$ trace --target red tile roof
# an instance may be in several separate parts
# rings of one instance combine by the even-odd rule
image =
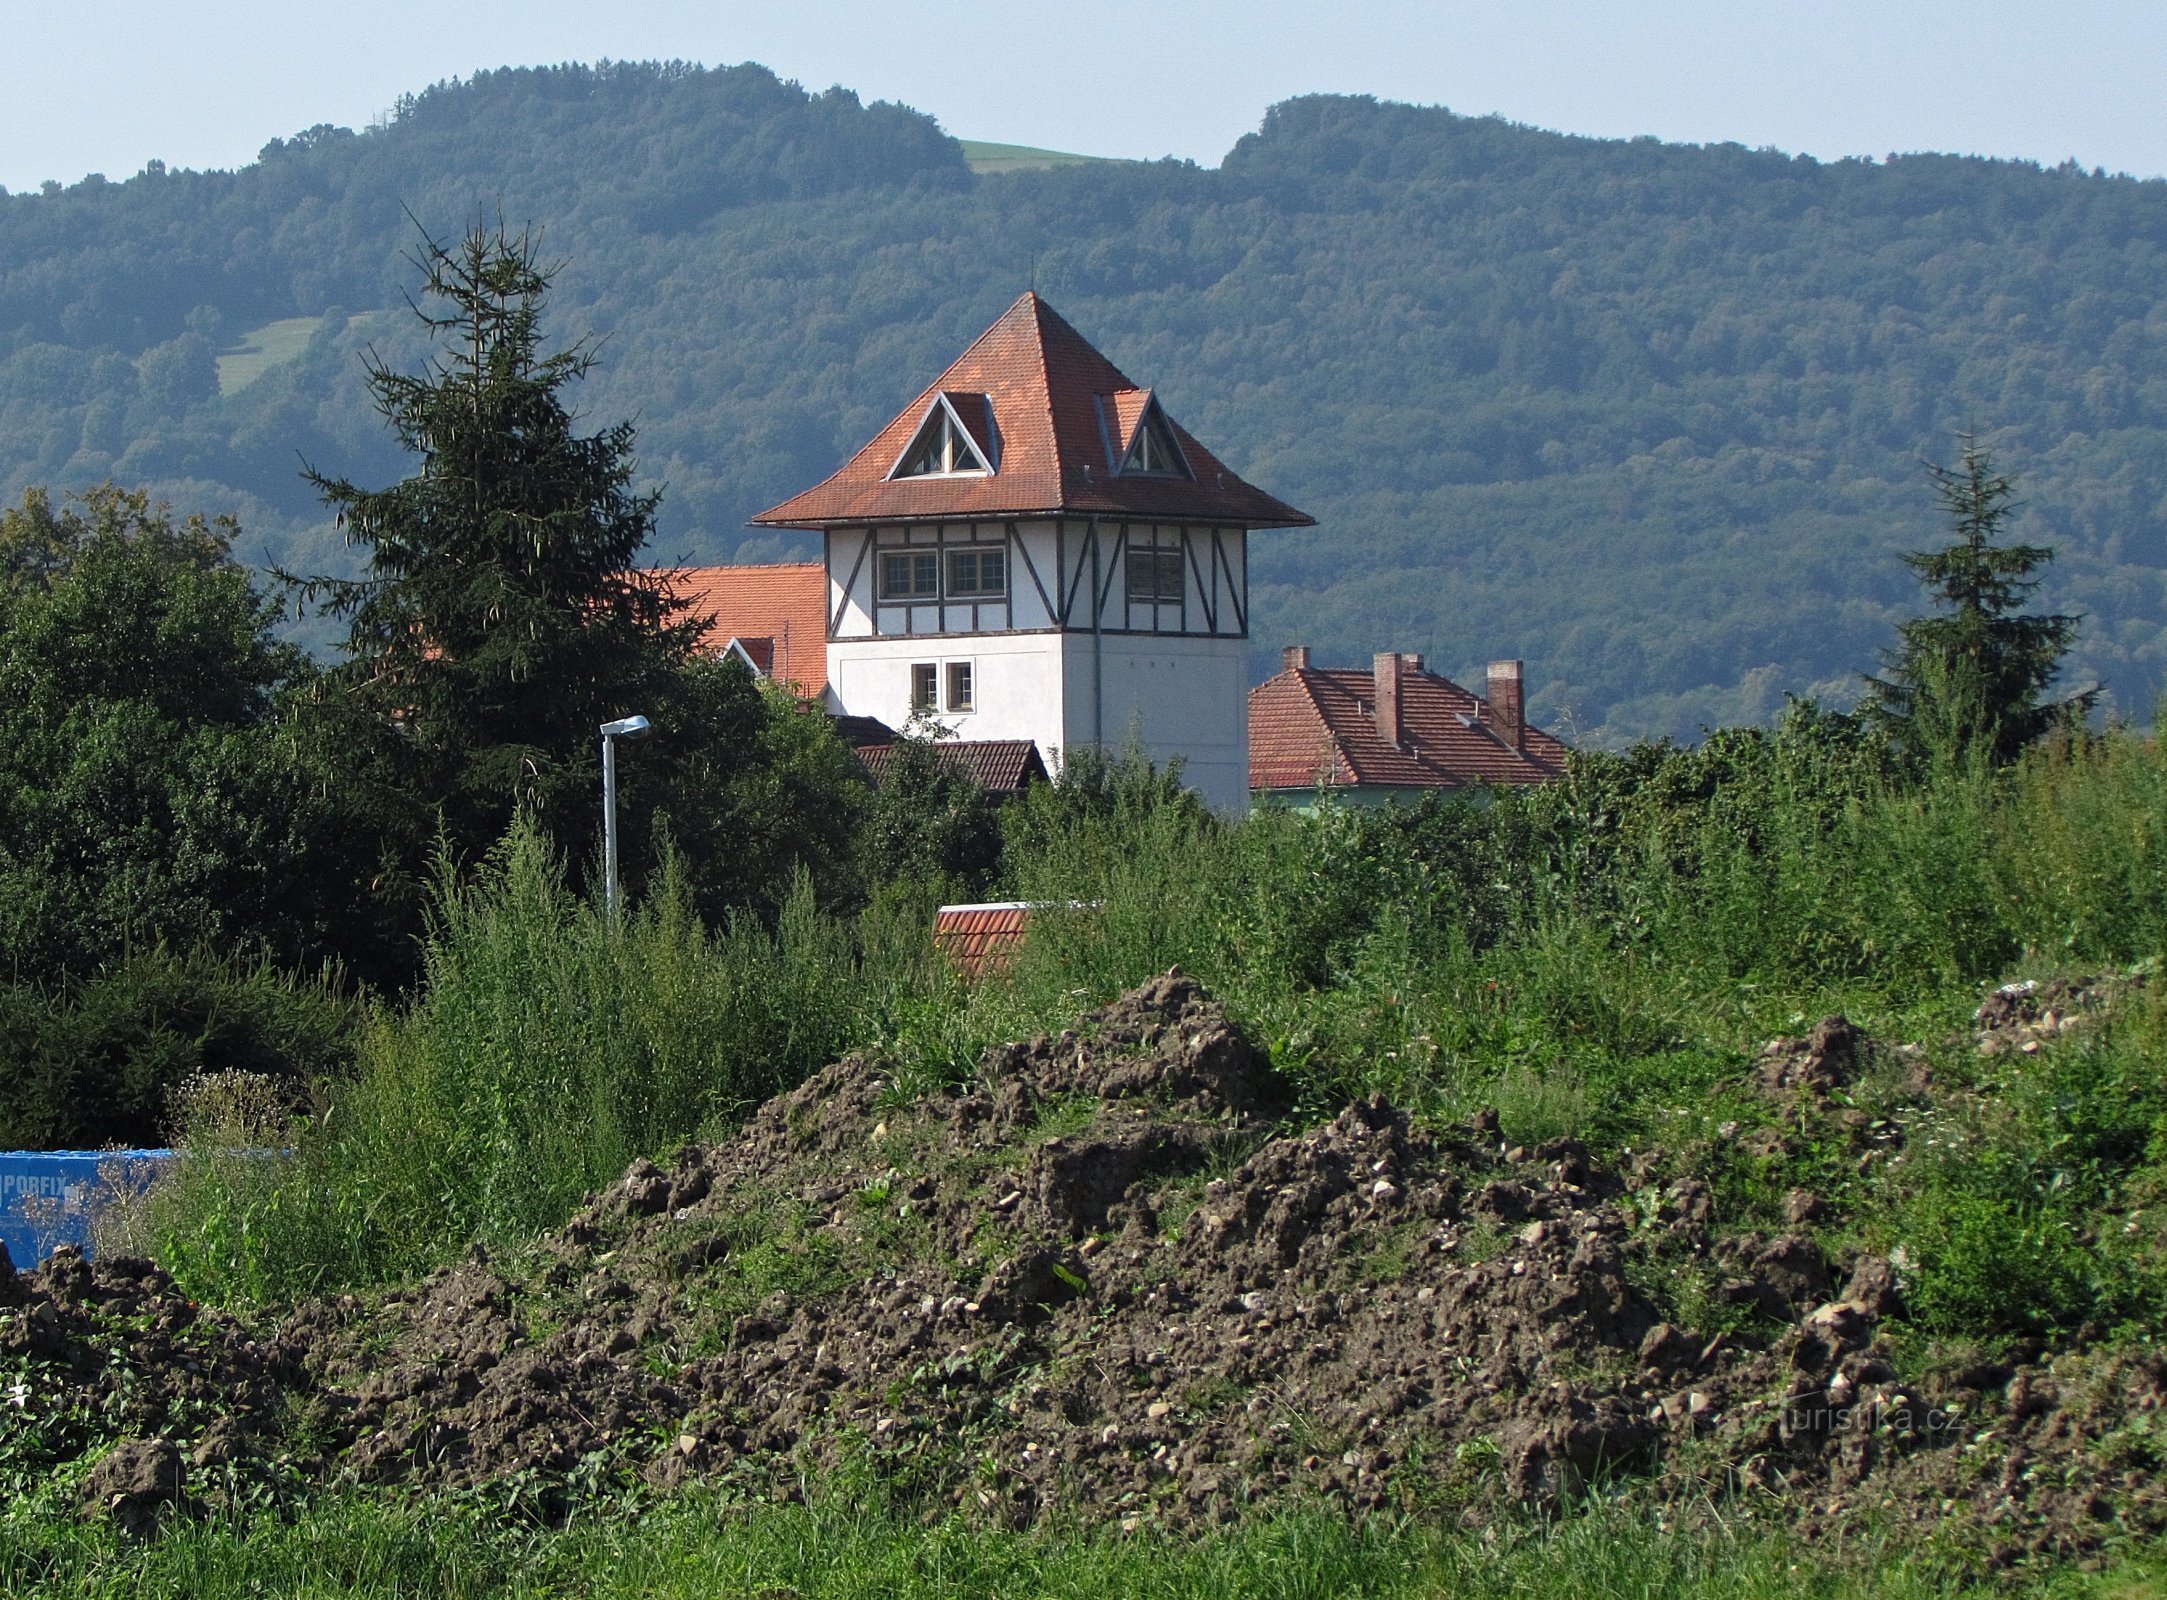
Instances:
[[[1299,791],[1325,787],[1432,788],[1539,784],[1561,776],[1568,748],[1555,737],[1530,725],[1525,729],[1524,750],[1515,750],[1499,727],[1490,704],[1455,683],[1410,664],[1403,672],[1400,692],[1402,739],[1396,750],[1385,739],[1375,718],[1376,682],[1373,669],[1292,668],[1273,677],[1249,693],[1251,790]]]
[[[827,605],[828,585],[823,562],[683,568],[664,574],[675,594],[691,603],[688,616],[708,624],[704,644],[719,655],[735,637],[757,663],[761,658],[758,642],[768,641],[769,675],[778,682],[793,684],[806,697],[817,697],[826,689]]]
[[[1119,474],[1126,441],[1112,438],[1118,430],[1132,434],[1151,392],[1136,386],[1034,293],[1026,294],[831,478],[751,519],[759,525],[815,528],[857,522],[1065,513],[1256,527],[1312,526],[1314,519],[1241,480],[1169,418],[1193,476]],[[996,470],[988,474],[887,479],[939,393],[984,397],[997,439]],[[958,401],[958,413],[975,435],[985,423]]]
[[[944,906],[937,910],[933,943],[966,976],[972,977],[1006,965],[1025,937],[1030,915],[1029,905],[1017,902]]]
[[[963,767],[989,795],[1006,796],[1020,793],[1032,781],[1046,781],[1049,776],[1033,740],[998,740],[990,741],[937,741],[933,747],[943,761]],[[858,747],[856,754],[877,783],[883,778],[896,748],[892,742]]]

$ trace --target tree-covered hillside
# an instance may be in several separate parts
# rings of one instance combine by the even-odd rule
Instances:
[[[245,521],[242,553],[309,567],[341,556],[298,465],[373,484],[397,475],[362,381],[361,348],[410,366],[418,335],[400,300],[416,221],[443,236],[483,211],[541,225],[558,257],[557,333],[603,335],[603,366],[580,398],[593,422],[636,419],[646,470],[666,486],[657,559],[773,556],[795,547],[742,530],[746,515],[825,474],[1026,286],[1034,286],[1245,474],[1320,517],[1318,530],[1260,536],[1254,621],[1259,669],[1282,642],[1306,638],[1331,659],[1412,647],[1453,672],[1507,652],[1529,659],[1535,712],[1613,737],[1765,715],[1788,689],[1848,693],[1916,600],[1897,555],[1935,532],[1921,461],[1971,425],[2023,482],[2022,533],[2061,551],[2043,601],[2087,615],[2071,676],[2104,680],[2120,710],[2144,716],[2167,673],[2167,184],[1938,155],[1828,164],[1768,152],[1570,138],[1434,110],[1319,97],[1282,104],[1212,172],[1184,164],[1097,163],[974,176],[959,146],[919,113],[786,86],[761,68],[609,67],[496,72],[415,95],[368,132],[313,128],[234,174],[165,171],[0,199],[0,493],[116,478]]]

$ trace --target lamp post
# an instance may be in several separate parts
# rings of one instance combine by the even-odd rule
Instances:
[[[645,716],[635,715],[600,724],[603,782],[603,800],[605,835],[605,911],[613,924],[619,915],[619,887],[615,747],[617,739],[645,737],[652,729]]]

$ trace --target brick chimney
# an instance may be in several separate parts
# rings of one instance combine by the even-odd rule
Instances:
[[[1395,750],[1401,747],[1404,734],[1401,701],[1403,659],[1398,652],[1380,652],[1373,657],[1374,695],[1374,713],[1380,737]]]
[[[1523,663],[1517,660],[1491,661],[1487,673],[1487,698],[1497,731],[1516,751],[1525,752],[1525,737]]]
[[[1282,656],[1283,671],[1303,670],[1310,667],[1311,649],[1305,645],[1291,645],[1283,647]]]

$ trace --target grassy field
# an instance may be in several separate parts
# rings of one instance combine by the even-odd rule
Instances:
[[[269,369],[300,356],[323,319],[314,316],[278,319],[241,334],[233,347],[216,357],[221,395],[231,395],[257,380]]]
[[[263,1596],[385,1600],[534,1600],[571,1595],[604,1600],[706,1600],[729,1595],[776,1600],[925,1600],[950,1597],[1172,1600],[1315,1600],[1346,1595],[1464,1600],[1551,1595],[1628,1600],[1895,1600],[2011,1591],[1967,1583],[1930,1561],[1869,1546],[1807,1550],[1749,1524],[1711,1524],[1683,1538],[1616,1508],[1593,1508],[1558,1523],[1448,1532],[1404,1522],[1354,1529],[1326,1511],[1293,1512],[1193,1540],[1102,1532],[1009,1533],[955,1520],[926,1525],[898,1517],[870,1498],[753,1505],[696,1492],[643,1514],[607,1510],[555,1531],[517,1524],[474,1502],[349,1496],[321,1503],[293,1520],[193,1523],[141,1544],[57,1518],[0,1512],[0,1594],[55,1600],[239,1600]],[[2021,1592],[2083,1600],[2142,1600],[2167,1593],[2167,1567],[2154,1555],[2129,1554],[2088,1571],[2031,1576]]]
[[[1015,172],[1097,162],[1108,158],[1054,151],[1019,145],[973,140],[960,140],[966,160],[973,171],[981,174]]]

